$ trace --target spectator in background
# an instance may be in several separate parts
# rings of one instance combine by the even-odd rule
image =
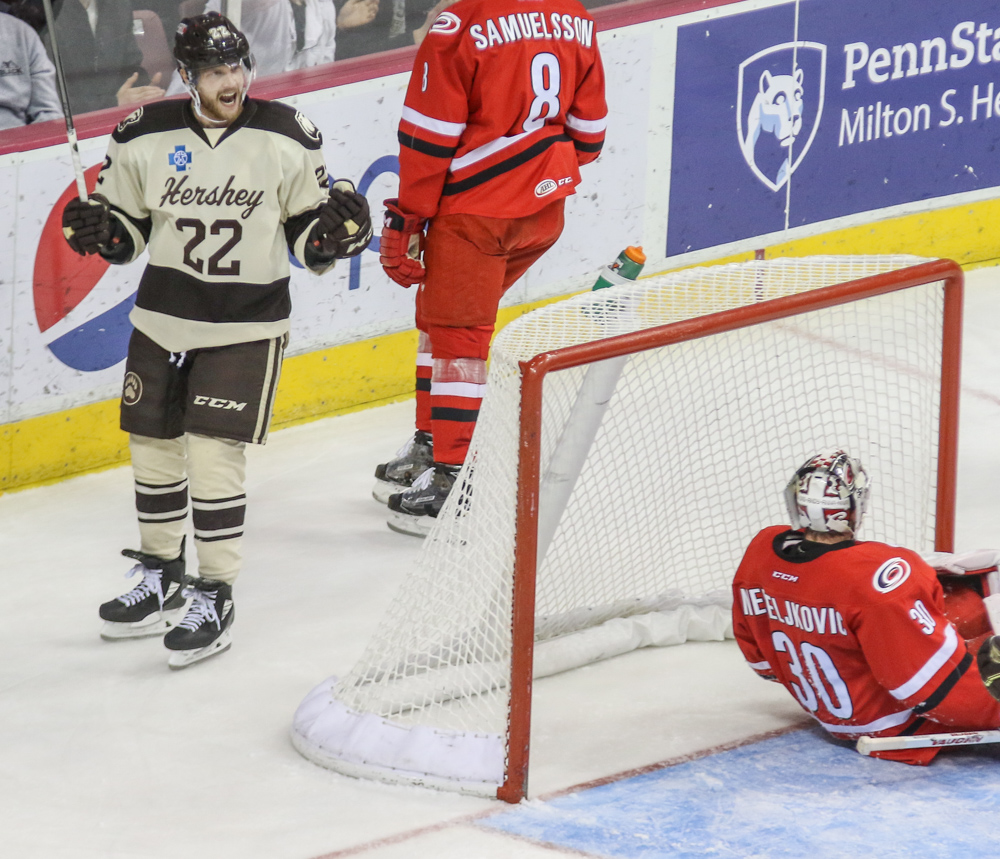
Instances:
[[[180,10],[180,0],[132,0],[132,9],[137,10],[147,10],[155,13],[159,18],[163,28],[168,47],[172,48],[174,37],[182,16]]]
[[[399,48],[420,45],[428,30],[439,14],[457,0],[375,0],[345,0],[339,7],[338,26],[341,30],[337,53],[338,60]],[[353,23],[362,20],[368,16],[368,23]]]
[[[257,78],[331,62],[335,57],[337,28],[336,9],[332,0],[242,0],[240,26],[252,45]],[[175,71],[167,89],[168,97],[188,91]],[[205,12],[221,12],[222,0],[209,0]]]
[[[70,105],[75,114],[122,105],[130,105],[163,96],[158,74],[151,82],[141,66],[142,54],[134,38],[132,6],[127,0],[55,0],[53,5],[55,16],[55,32],[70,99]],[[51,56],[51,35],[46,28],[43,32],[44,42]]]
[[[30,25],[39,34],[45,25],[45,18],[43,6],[41,0],[0,0],[0,11],[6,12]]]
[[[0,11],[0,130],[53,119],[59,119],[63,116],[55,82],[55,71],[36,32],[25,22]]]
[[[305,68],[331,62],[335,59],[337,27],[337,11],[333,0],[290,0],[294,21],[295,43],[294,52],[285,70]]]
[[[366,25],[375,19],[379,6],[379,0],[340,0],[337,5],[337,26],[342,35],[348,30]]]

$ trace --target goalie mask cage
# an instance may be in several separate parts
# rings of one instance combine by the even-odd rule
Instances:
[[[760,528],[787,520],[781,492],[796,467],[821,448],[843,447],[860,459],[873,479],[872,501],[859,535],[924,551],[952,549],[962,292],[962,271],[954,262],[904,256],[777,259],[686,270],[573,297],[525,315],[504,328],[492,347],[488,389],[467,461],[410,573],[353,671],[321,682],[298,706],[290,735],[305,757],[346,774],[453,789],[518,802],[526,793],[532,679],[641,647],[731,637],[731,581],[747,543]]]

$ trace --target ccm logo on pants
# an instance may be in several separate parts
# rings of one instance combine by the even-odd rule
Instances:
[[[200,395],[194,395],[193,402],[194,405],[206,405],[212,408],[241,411],[246,407],[247,403],[240,403],[230,400]]]

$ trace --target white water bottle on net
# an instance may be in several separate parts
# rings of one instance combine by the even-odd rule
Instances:
[[[519,800],[526,793],[532,680],[639,648],[730,637],[731,580],[747,543],[761,527],[786,521],[780,492],[795,465],[822,447],[844,447],[862,460],[879,485],[861,535],[923,551],[952,551],[961,317],[961,270],[955,263],[904,256],[784,258],[691,269],[586,293],[527,314],[504,328],[493,344],[487,392],[466,463],[415,564],[358,663],[347,674],[322,681],[303,701],[293,719],[292,742],[309,759],[345,773]],[[617,367],[613,393],[600,402],[596,421],[583,393],[589,368],[612,359]],[[552,479],[565,481],[567,460],[574,463],[570,489],[552,491]],[[594,431],[574,431],[589,419]]]

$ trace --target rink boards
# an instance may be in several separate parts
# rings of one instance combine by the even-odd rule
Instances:
[[[657,10],[602,9],[595,11],[608,81],[610,114],[604,155],[583,170],[583,184],[567,206],[567,227],[559,243],[511,290],[506,302],[512,314],[589,287],[600,268],[629,244],[642,244],[649,259],[645,273],[762,256],[856,253],[902,253],[951,258],[968,267],[997,259],[1000,169],[991,150],[1000,113],[993,73],[993,48],[970,34],[990,16],[988,0],[971,0],[958,11],[943,0],[914,0],[905,20],[856,0],[842,1],[751,0],[712,6],[680,0]],[[57,217],[74,184],[65,145],[0,154],[0,217],[13,227],[0,238],[0,399],[0,492],[122,462],[128,455],[116,414],[130,309],[142,264],[110,268],[90,259],[85,266],[64,247]],[[413,291],[399,289],[384,276],[374,247],[322,278],[292,268],[292,337],[276,406],[276,427],[410,395],[413,383]],[[408,75],[396,73],[338,84],[335,66],[328,85],[286,98],[319,126],[331,175],[352,177],[377,211],[396,188],[396,129]],[[767,99],[801,76],[801,122],[788,148],[777,145]],[[92,183],[107,146],[107,134],[81,141],[82,160]]]

